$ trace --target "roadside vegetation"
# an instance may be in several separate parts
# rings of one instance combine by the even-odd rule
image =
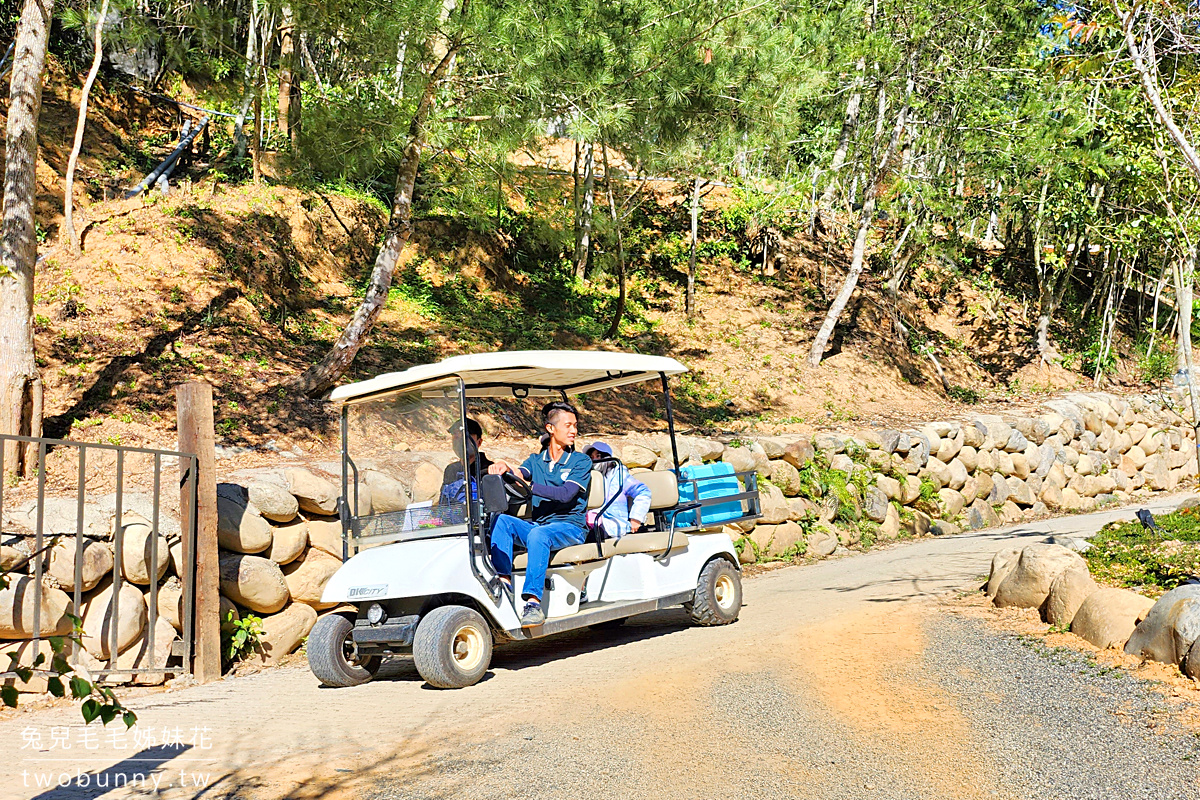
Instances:
[[[1152,529],[1138,521],[1109,523],[1090,541],[1092,547],[1083,554],[1093,576],[1099,583],[1133,590],[1150,597],[1156,597],[1169,590],[1200,577],[1200,507],[1192,507],[1153,518],[1157,529]]]

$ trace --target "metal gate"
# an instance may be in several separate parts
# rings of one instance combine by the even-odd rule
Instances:
[[[93,678],[113,682],[161,682],[167,678],[191,672],[195,639],[197,460],[196,455],[108,443],[80,442],[0,434],[0,567],[6,562],[12,615],[8,631],[0,631],[0,646],[28,640],[32,654],[41,651],[41,640],[62,634],[63,620],[53,619],[62,600],[63,585],[69,582],[69,613],[83,621],[83,635],[73,638],[67,662],[86,667]],[[11,480],[3,461],[10,442],[26,449],[26,463],[35,464],[33,474],[22,481]],[[145,604],[141,636],[132,638],[121,614],[123,594],[127,613],[132,602]],[[111,569],[96,571],[94,561],[105,562],[104,553],[85,554],[93,546],[109,550]],[[163,480],[163,471],[178,465],[178,479]],[[168,631],[158,623],[163,614],[171,629],[169,646],[163,641]],[[159,597],[164,594],[177,608],[164,610]],[[14,672],[0,672],[0,681],[17,677]],[[9,669],[10,660],[0,656],[0,670]],[[0,624],[6,623],[0,606]]]

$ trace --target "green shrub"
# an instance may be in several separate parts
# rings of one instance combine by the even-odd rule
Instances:
[[[1200,571],[1200,509],[1193,508],[1154,518],[1159,530],[1149,530],[1138,521],[1109,523],[1091,541],[1092,547],[1083,555],[1098,582],[1134,589],[1154,596],[1182,584]]]
[[[1159,384],[1171,378],[1175,368],[1175,357],[1172,352],[1162,350],[1148,353],[1139,360],[1138,367],[1138,375],[1144,383]]]

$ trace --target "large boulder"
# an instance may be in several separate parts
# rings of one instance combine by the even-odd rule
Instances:
[[[908,434],[895,430],[885,430],[878,433],[880,441],[880,448],[885,452],[889,454],[896,453],[903,455],[907,453],[910,447],[910,442]]]
[[[266,558],[250,555],[227,553],[220,556],[220,592],[240,605],[258,613],[267,614],[273,613],[283,608],[289,597],[288,585],[279,566]]]
[[[1080,555],[1065,547],[1046,544],[1031,544],[1023,549],[1016,566],[998,587],[993,601],[997,607],[1013,607],[1040,608],[1047,599],[1052,584],[1057,577],[1073,566],[1083,566],[1086,570],[1086,564]]]
[[[806,541],[806,554],[815,558],[822,558],[831,555],[836,549],[839,543],[837,531],[827,523],[817,522],[811,528]]]
[[[151,522],[140,515],[127,511],[121,517],[122,539],[122,573],[125,579],[140,585],[148,585],[164,576],[170,564],[170,552],[168,540],[160,533],[156,535]],[[115,531],[116,520],[115,515],[110,524],[110,529]]]
[[[1172,475],[1168,461],[1165,457],[1156,453],[1148,458],[1141,472],[1148,487],[1155,491],[1167,491],[1174,488],[1175,482]]]
[[[1062,628],[1069,628],[1079,608],[1085,599],[1099,588],[1085,565],[1076,565],[1066,570],[1053,581],[1047,599],[1042,608],[1043,617],[1049,624]]]
[[[397,512],[406,509],[411,501],[408,492],[403,483],[378,470],[363,470],[362,475],[362,482],[371,489],[373,512],[377,514]]]
[[[783,459],[797,468],[803,468],[815,455],[815,449],[809,439],[803,438],[788,444],[784,451]]]
[[[769,461],[770,469],[770,480],[780,488],[785,496],[792,497],[797,496],[801,489],[801,482],[799,473],[796,467],[784,460]]]
[[[877,486],[867,487],[864,493],[862,505],[864,514],[874,522],[881,523],[885,520],[890,505],[888,495]]]
[[[149,634],[150,626],[146,628],[136,645],[120,653],[116,661],[116,668],[124,670],[140,670],[165,669],[172,653],[173,643],[177,637],[175,627],[166,619],[160,616],[153,627],[153,646],[152,650]],[[161,675],[139,675],[132,680],[135,685],[157,685],[164,682],[165,677]]]
[[[977,498],[970,506],[967,511],[966,520],[968,527],[974,530],[997,526],[1000,521],[994,509],[982,498]]]
[[[9,672],[11,667],[30,669],[45,668],[52,661],[54,654],[50,640],[40,639],[36,641],[29,640],[10,642],[0,642],[0,672]],[[43,693],[48,691],[48,677],[35,674],[26,682],[14,677],[0,679],[0,686],[15,686],[21,691]],[[42,659],[40,668],[33,666],[39,655]]]
[[[168,582],[159,587],[157,601],[157,610],[159,615],[170,623],[176,631],[183,632],[184,612],[183,587],[181,583]]]
[[[887,509],[884,521],[880,524],[879,538],[886,540],[893,540],[898,537],[901,527],[899,512],[893,504],[889,503]]]
[[[659,457],[658,453],[651,449],[635,443],[626,443],[621,450],[621,459],[627,468],[653,468]]]
[[[242,553],[258,553],[270,548],[272,531],[270,524],[259,512],[255,506],[226,494],[218,494],[217,500],[218,520],[218,544],[224,549]]]
[[[336,518],[309,517],[306,522],[309,545],[341,560],[343,552],[342,527],[341,521]]]
[[[760,492],[761,516],[759,522],[763,524],[780,524],[789,520],[791,516],[791,510],[785,497],[779,487],[769,484],[760,486]]]
[[[754,451],[748,447],[726,447],[722,455],[721,460],[731,465],[736,473],[757,471],[759,465],[759,459]]]
[[[37,626],[42,636],[58,636],[70,634],[73,626],[68,615],[71,608],[71,598],[63,591],[43,584],[40,604],[35,596],[36,584],[34,578],[27,576],[7,575],[8,586],[0,591],[0,639],[26,639],[35,636],[34,621],[35,608],[40,605],[40,615]],[[0,672],[4,669],[5,665],[0,665]]]
[[[966,467],[960,459],[954,458],[948,462],[949,479],[947,483],[947,487],[956,491],[961,490],[970,477]]]
[[[341,567],[342,561],[316,548],[310,548],[302,557],[283,568],[284,578],[292,600],[307,604],[319,610],[331,607],[337,603],[321,603],[321,594],[326,584],[332,576]]]
[[[957,517],[962,511],[964,507],[964,498],[959,492],[949,488],[945,488],[938,491],[939,500],[939,504],[942,510],[942,516],[946,519],[952,519]]]
[[[1146,616],[1153,605],[1153,601],[1129,590],[1112,588],[1101,588],[1090,594],[1079,607],[1072,622],[1071,630],[1095,646],[1102,649],[1111,648],[1118,649],[1123,648],[1137,626]]]
[[[317,612],[312,606],[301,603],[292,603],[278,613],[264,617],[262,621],[262,630],[252,655],[248,656],[247,661],[264,665],[276,664],[285,656],[297,649],[311,630],[317,619]]]
[[[117,597],[117,606],[115,616],[112,607],[113,594],[111,581],[106,583],[103,588],[87,601],[82,618],[83,634],[81,638],[84,648],[97,658],[105,659],[109,658],[114,626],[116,633],[118,655],[125,651],[139,640],[145,628],[147,620],[147,609],[145,597],[137,587],[128,583],[123,583]]]
[[[894,478],[880,474],[876,474],[875,479],[876,487],[883,492],[887,499],[901,502],[903,497],[901,485],[899,481]]]
[[[993,556],[986,592],[989,597],[994,597],[1000,585],[1015,568],[1020,557],[1021,550],[1017,548],[1008,548],[998,552]]]
[[[81,591],[90,591],[113,569],[113,555],[107,544],[82,536],[82,551],[79,561],[81,568]],[[59,539],[51,550],[48,573],[59,583],[59,587],[67,591],[73,591],[75,587],[76,541],[74,537]]]
[[[1037,498],[1027,482],[1015,478],[1015,477],[1007,479],[1007,484],[1011,492],[1010,500],[1020,507],[1031,507],[1037,502]]]
[[[1124,649],[1127,653],[1166,663],[1179,664],[1200,634],[1200,584],[1185,584],[1167,592],[1154,604],[1149,613],[1132,634]]]
[[[273,522],[288,522],[295,518],[299,510],[299,506],[297,498],[282,486],[262,481],[251,482],[247,489],[248,503],[257,508],[262,516]]]
[[[417,503],[435,500],[439,496],[444,476],[444,470],[429,462],[420,462],[415,469],[412,491],[412,500]],[[337,512],[335,507],[335,511],[311,511],[311,513],[329,515]],[[307,510],[302,501],[301,506],[302,510]]]
[[[333,514],[337,512],[337,502],[340,492],[334,482],[309,470],[300,468],[291,468],[284,471],[290,493],[296,497],[300,509],[315,514]],[[440,483],[441,474],[439,470],[438,478]]]
[[[273,562],[280,565],[287,564],[299,557],[308,544],[308,522],[301,517],[290,522],[274,526],[271,547],[264,555]]]

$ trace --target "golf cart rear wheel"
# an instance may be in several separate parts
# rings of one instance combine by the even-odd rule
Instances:
[[[705,565],[699,577],[693,600],[688,611],[694,624],[705,626],[725,625],[731,623],[737,619],[742,603],[742,590],[739,573],[729,562],[722,558],[716,558]]]
[[[426,614],[418,624],[413,643],[413,657],[418,672],[430,685],[439,688],[462,688],[475,684],[483,677],[490,665],[493,641],[490,627],[487,622],[477,611],[463,606],[449,605],[439,607]]]
[[[351,636],[353,625],[351,620],[340,614],[331,614],[319,619],[310,631],[306,646],[307,657],[311,671],[323,684],[334,687],[347,687],[361,684],[373,679],[383,659],[379,656],[364,657],[359,655]]]

